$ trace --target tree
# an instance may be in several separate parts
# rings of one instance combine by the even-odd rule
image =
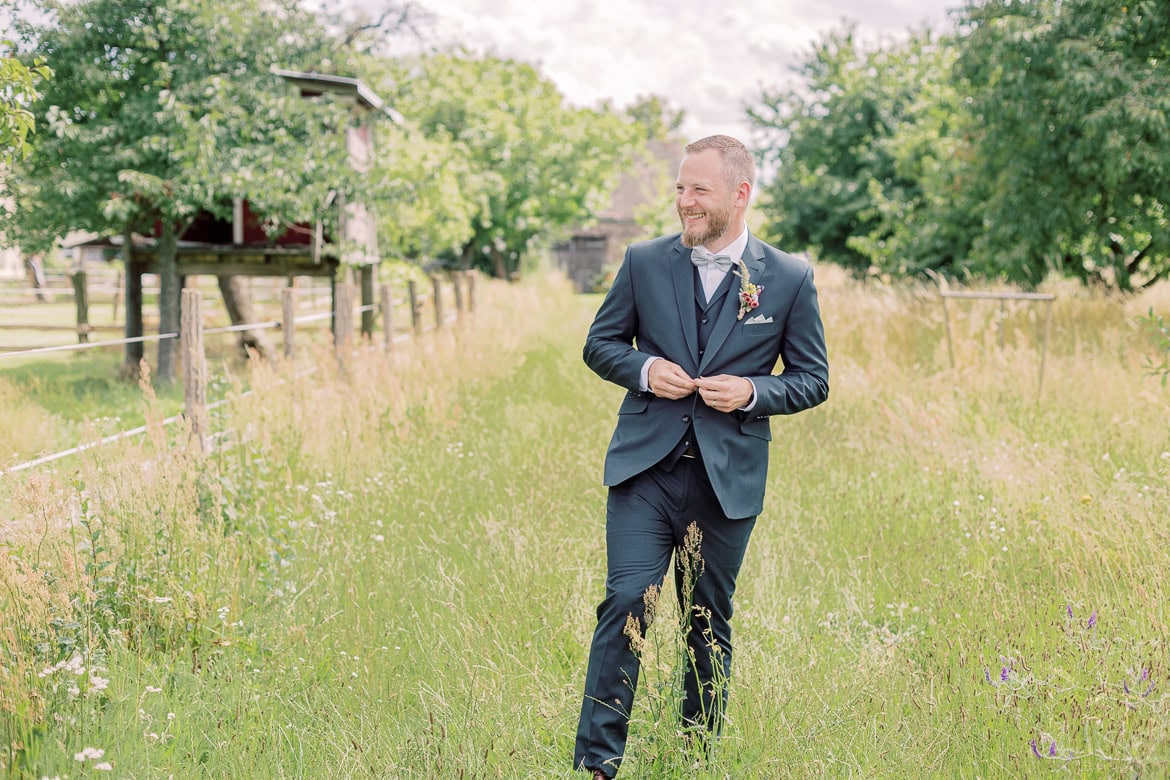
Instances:
[[[748,108],[748,118],[764,139],[761,160],[766,168],[777,167],[776,177],[762,188],[761,212],[769,218],[765,229],[773,240],[797,249],[809,248],[824,258],[864,273],[872,263],[872,257],[850,241],[860,235],[879,243],[890,230],[882,215],[881,195],[896,189],[895,201],[917,198],[918,182],[899,171],[889,142],[915,102],[919,88],[906,71],[909,58],[895,47],[866,50],[858,40],[855,25],[847,25],[816,43],[796,72],[803,78],[799,86],[763,91],[758,104]]]
[[[14,56],[3,54],[0,58],[0,166],[6,167],[20,157],[24,157],[29,151],[28,136],[35,130],[35,119],[28,106],[39,97],[38,83],[51,77],[51,70],[39,59],[30,67]],[[2,41],[0,46],[10,46],[10,42]]]
[[[974,0],[965,7],[963,23],[967,31],[958,65],[974,113],[976,174],[985,184],[985,230],[976,247],[1003,274],[1033,283],[1051,269],[1128,290],[1170,275],[1170,31],[1170,5],[1162,0],[1139,0],[1127,3],[1098,0]]]
[[[609,195],[621,167],[640,135],[631,123],[610,110],[577,109],[566,106],[562,94],[531,65],[493,57],[477,58],[457,53],[441,53],[386,64],[396,83],[396,106],[434,147],[429,169],[441,175],[444,169],[466,173],[448,180],[448,195],[463,202],[452,210],[452,217],[465,207],[471,215],[470,232],[455,256],[464,267],[479,266],[501,278],[517,273],[522,258],[536,243],[555,239],[570,226],[587,220]]]
[[[208,0],[83,0],[78,3],[45,1],[46,22],[23,25],[24,36],[57,72],[34,109],[48,130],[39,136],[32,155],[15,170],[18,236],[23,246],[45,246],[70,229],[127,235],[132,231],[159,234],[157,253],[160,279],[160,332],[178,332],[179,289],[176,262],[177,238],[202,208],[221,216],[229,214],[233,197],[245,197],[269,218],[274,233],[288,223],[311,221],[320,213],[331,183],[358,181],[347,171],[345,147],[336,129],[347,120],[347,108],[322,102],[308,103],[295,98],[270,70],[272,66],[319,60],[329,47],[311,19],[294,4],[243,0],[228,8]],[[175,342],[160,340],[156,378],[166,383],[174,378]]]

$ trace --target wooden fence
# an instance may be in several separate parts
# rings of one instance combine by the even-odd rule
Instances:
[[[125,328],[117,322],[122,288],[112,278],[98,277],[96,285],[86,273],[79,272],[70,276],[50,277],[46,286],[37,288],[0,286],[0,310],[18,311],[18,307],[31,307],[55,300],[74,298],[76,313],[76,325],[54,324],[39,321],[0,321],[0,331],[30,331],[75,333],[78,344],[88,344],[91,333],[119,333]],[[395,321],[394,309],[406,307],[405,321],[409,321],[411,330],[417,333],[423,330],[432,313],[437,323],[450,311],[461,312],[474,303],[465,300],[474,294],[475,272],[455,271],[447,278],[431,275],[429,284],[411,281],[393,298],[389,288],[383,284],[378,305],[361,307],[361,333],[371,335],[378,316]],[[290,355],[295,343],[294,324],[332,318],[329,314],[306,318],[295,318],[291,313],[302,299],[311,298],[314,303],[327,302],[331,293],[329,285],[290,286],[284,278],[255,277],[249,279],[249,293],[256,304],[279,303],[280,319],[276,322],[263,322],[233,326],[237,330],[260,330],[266,327],[282,327],[285,332],[285,353]],[[91,322],[90,313],[98,303],[111,305],[111,315],[104,325]],[[0,346],[0,355],[31,350],[18,346]],[[131,340],[106,339],[100,345],[124,344]],[[144,292],[157,293],[157,288],[145,287]],[[210,302],[205,299],[205,313]]]
[[[431,277],[431,289],[424,292],[414,280],[407,283],[405,299],[395,299],[389,286],[382,285],[379,303],[355,308],[353,284],[348,281],[335,285],[335,310],[295,316],[296,294],[294,288],[285,288],[282,294],[282,320],[209,328],[204,327],[203,293],[197,289],[183,289],[181,299],[180,332],[98,342],[89,342],[0,353],[0,366],[6,358],[87,349],[174,338],[180,338],[179,356],[183,368],[184,412],[163,421],[166,425],[184,419],[189,421],[194,442],[201,452],[209,448],[208,410],[227,401],[207,404],[208,378],[205,335],[279,328],[283,333],[283,353],[288,360],[295,356],[297,326],[332,318],[333,349],[341,372],[345,372],[354,351],[355,312],[361,315],[362,332],[372,346],[376,346],[374,328],[379,319],[381,326],[381,350],[392,353],[396,341],[445,327],[473,314],[476,307],[476,272],[455,272],[448,281],[438,276]],[[47,463],[128,437],[145,433],[146,426],[136,428],[0,470],[0,477]],[[409,329],[399,329],[393,316],[395,306],[407,304],[410,318]],[[432,316],[429,323],[424,315],[428,305]]]

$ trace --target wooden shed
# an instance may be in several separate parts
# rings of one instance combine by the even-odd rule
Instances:
[[[637,211],[642,208],[652,208],[654,203],[669,201],[681,156],[682,142],[672,141],[650,141],[644,162],[623,174],[607,208],[600,212],[595,224],[575,230],[569,239],[554,248],[557,264],[571,280],[577,292],[590,292],[598,287],[607,270],[616,270],[629,243],[645,237],[636,220]]]
[[[367,205],[332,196],[326,206],[339,209],[339,236],[325,235],[322,223],[292,225],[273,239],[262,230],[263,214],[257,214],[246,200],[236,199],[231,220],[218,218],[209,211],[200,212],[178,239],[176,257],[178,276],[211,275],[220,277],[259,276],[289,277],[305,276],[334,278],[341,262],[359,268],[362,305],[374,304],[374,273],[380,261],[375,215]],[[365,171],[375,155],[371,119],[381,116],[398,123],[403,119],[357,78],[283,70],[273,71],[307,100],[326,94],[351,102],[360,109],[363,119],[344,128],[350,162],[356,170]],[[109,256],[121,256],[125,261],[126,338],[143,336],[142,295],[142,275],[158,272],[158,230],[150,235],[133,234],[128,251],[123,236],[100,237],[73,245],[79,248],[103,247]],[[126,344],[126,362],[135,363],[144,355],[141,342]],[[328,253],[329,246],[345,247],[341,256]],[[371,328],[372,319],[363,316],[363,330]],[[332,301],[336,313],[336,294]]]

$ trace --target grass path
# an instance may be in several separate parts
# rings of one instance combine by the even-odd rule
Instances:
[[[473,328],[434,340],[407,359],[358,367],[349,381],[277,387],[278,375],[252,377],[270,401],[220,421],[238,432],[237,443],[203,464],[156,456],[151,467],[94,461],[83,468],[81,541],[99,526],[113,539],[84,545],[75,570],[35,561],[29,545],[10,547],[10,559],[59,578],[55,591],[85,603],[48,599],[45,609],[0,594],[5,614],[19,614],[28,638],[6,645],[33,654],[37,637],[75,637],[102,689],[69,697],[67,669],[36,677],[55,651],[50,646],[21,679],[43,698],[21,717],[0,698],[1,727],[24,748],[4,759],[15,776],[106,776],[95,767],[107,760],[118,777],[220,777],[567,778],[593,608],[601,595],[604,551],[601,463],[621,391],[592,376],[580,361],[581,340],[598,299],[519,290],[507,316],[482,315]],[[776,421],[768,503],[755,532],[737,595],[737,654],[729,729],[713,760],[697,769],[674,735],[667,682],[674,648],[668,620],[655,627],[623,777],[1030,777],[1060,771],[1086,777],[1163,776],[1170,765],[1170,662],[1167,656],[1170,435],[1154,423],[1168,402],[1156,392],[1133,392],[1140,375],[1098,353],[1088,362],[1071,349],[1051,357],[1053,396],[1035,405],[1032,353],[1008,350],[986,376],[929,368],[941,342],[905,326],[922,320],[911,301],[902,312],[848,287],[823,292],[834,372],[832,397],[823,408]],[[108,583],[78,574],[86,561],[113,572]],[[86,746],[105,750],[101,759],[74,760]],[[1070,393],[1092,371],[1093,392]],[[79,627],[48,626],[68,613]]]

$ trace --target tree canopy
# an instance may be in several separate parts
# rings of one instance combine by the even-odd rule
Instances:
[[[35,53],[56,70],[33,108],[43,126],[30,155],[13,168],[12,189],[18,204],[11,217],[11,234],[25,249],[43,248],[71,229],[108,234],[159,233],[160,332],[177,332],[179,288],[175,262],[176,239],[200,210],[229,214],[233,197],[245,197],[258,206],[274,226],[304,221],[321,211],[328,189],[346,181],[346,146],[335,129],[347,120],[344,107],[297,100],[271,71],[273,66],[320,59],[327,40],[296,5],[244,0],[229,6],[184,0],[50,0],[41,4],[44,20],[19,28]],[[161,341],[156,376],[164,382],[173,378],[174,341]]]
[[[1103,0],[973,0],[956,13],[956,26],[950,33],[913,32],[906,40],[862,45],[851,27],[832,31],[813,47],[798,68],[798,87],[764,90],[748,114],[766,140],[760,156],[779,167],[761,205],[774,238],[797,250],[807,249],[859,272],[982,274],[1034,285],[1051,270],[1126,290],[1170,276],[1170,5],[1155,1],[1120,4]]]
[[[35,128],[35,118],[28,106],[39,97],[38,84],[51,76],[51,71],[42,60],[35,60],[31,67],[16,57],[4,52],[11,44],[3,40],[0,44],[0,166],[6,166],[27,155],[30,149],[28,138]]]
[[[461,52],[441,52],[410,59],[381,61],[376,87],[395,96],[395,106],[426,142],[421,160],[386,160],[408,192],[429,193],[432,203],[450,214],[471,218],[440,236],[424,235],[417,248],[455,257],[466,267],[477,266],[502,277],[518,271],[522,257],[539,243],[555,239],[571,226],[588,220],[611,193],[622,166],[646,138],[640,125],[605,107],[593,109],[571,107],[552,82],[529,64],[491,56],[474,56]],[[422,182],[436,177],[437,191]]]

